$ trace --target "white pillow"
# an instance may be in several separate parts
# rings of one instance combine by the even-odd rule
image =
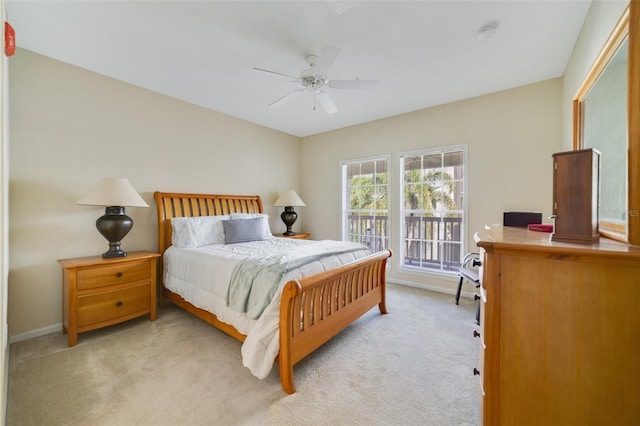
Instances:
[[[269,221],[269,215],[262,213],[230,213],[230,220],[245,219],[251,219],[263,217],[267,220],[264,221],[265,225],[265,235],[268,237],[273,235],[270,230]]]
[[[171,218],[172,232],[172,244],[181,248],[198,247],[213,244],[225,244],[225,236],[222,221],[230,219],[230,215],[221,215],[217,216],[181,217]]]

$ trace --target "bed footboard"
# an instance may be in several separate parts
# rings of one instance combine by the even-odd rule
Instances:
[[[280,311],[280,350],[279,357],[280,377],[284,391],[290,394],[295,392],[293,380],[293,365],[322,345],[376,305],[382,314],[386,314],[385,297],[385,279],[386,261],[392,254],[391,250],[384,250],[337,268],[295,281],[288,282],[283,289]]]

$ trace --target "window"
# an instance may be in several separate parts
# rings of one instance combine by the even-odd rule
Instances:
[[[418,152],[400,154],[401,198],[400,215],[403,219],[401,226],[402,267],[420,271],[434,271],[441,272],[454,271],[460,264],[463,252],[464,226],[464,201],[466,146],[458,146],[444,149],[426,150]]]
[[[364,243],[375,252],[389,247],[388,218],[389,214],[388,203],[389,185],[388,166],[389,162],[388,158],[371,159],[342,162],[342,187],[343,191],[342,202],[343,219],[342,223],[343,229],[342,234],[344,240]]]

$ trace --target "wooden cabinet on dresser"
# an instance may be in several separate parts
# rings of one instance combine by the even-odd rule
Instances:
[[[97,256],[58,260],[63,269],[63,329],[68,335],[68,346],[74,346],[77,342],[77,334],[125,321],[148,313],[152,321],[156,319],[156,264],[159,254],[145,251],[131,252],[125,257],[107,259]]]
[[[483,425],[640,425],[640,248],[602,238],[594,244],[575,244],[550,241],[549,234],[519,228],[495,227],[476,234],[475,239],[482,252],[480,364],[477,372],[480,376],[483,393],[481,405]]]

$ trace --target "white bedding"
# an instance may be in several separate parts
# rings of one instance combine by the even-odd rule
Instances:
[[[265,240],[233,244],[216,244],[195,248],[179,248],[172,246],[165,251],[163,278],[164,286],[197,307],[214,313],[220,321],[230,324],[247,337],[242,346],[243,363],[256,377],[263,378],[269,374],[279,350],[279,310],[281,293],[284,283],[327,270],[368,255],[370,251],[365,249],[334,255],[304,265],[285,274],[272,301],[257,320],[252,320],[246,315],[226,306],[227,289],[232,272],[237,263],[249,257],[264,257],[276,251],[290,248],[294,250],[301,245],[318,243],[315,241],[270,237]]]

